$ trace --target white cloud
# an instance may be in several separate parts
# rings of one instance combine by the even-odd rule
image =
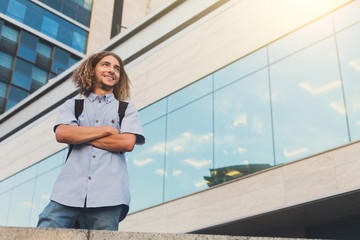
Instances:
[[[41,199],[48,200],[50,200],[50,196],[45,194],[42,194],[41,197]]]
[[[164,175],[167,176],[167,174],[163,169],[159,169],[154,172],[160,175]]]
[[[24,203],[23,201],[20,205],[25,207],[32,208],[35,206],[30,202],[26,201]]]
[[[189,132],[185,132],[181,134],[181,136],[187,138],[189,138],[193,135]]]
[[[194,184],[196,188],[200,188],[206,185],[206,181],[202,180],[203,181],[194,182]]]
[[[284,149],[283,152],[284,155],[289,158],[303,153],[309,151],[309,149],[305,147],[297,149],[296,150],[290,151]]]
[[[187,159],[183,160],[183,162],[193,167],[198,168],[198,169],[211,164],[211,160],[196,161],[192,159]]]
[[[306,82],[302,82],[298,84],[298,85],[314,96],[317,96],[332,89],[337,87],[341,85],[341,81],[337,80],[335,80],[329,83],[316,88],[311,85],[310,83]]]
[[[233,129],[237,127],[241,124],[242,124],[246,125],[247,123],[247,117],[246,115],[242,115],[238,117],[233,121],[232,128]]]
[[[346,114],[346,110],[343,104],[338,102],[333,102],[329,104],[329,106],[338,112],[344,115]]]
[[[214,135],[211,133],[207,134],[206,134],[199,137],[199,141],[200,143],[204,141],[208,141],[210,139],[212,139],[210,138]]]
[[[177,145],[173,147],[173,151],[176,152],[183,150],[183,147],[178,145]]]
[[[133,160],[133,162],[136,166],[141,167],[155,161],[154,159],[150,158],[146,159],[142,161],[138,160]]]
[[[239,153],[244,153],[249,151],[245,148],[238,147],[237,149]]]
[[[157,144],[152,147],[151,146],[151,151],[163,153],[165,153],[165,145],[162,141],[162,143]]]
[[[177,176],[181,174],[183,172],[180,170],[174,170],[173,172],[173,176]]]

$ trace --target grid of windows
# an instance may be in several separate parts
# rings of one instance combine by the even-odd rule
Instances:
[[[65,44],[82,53],[84,53],[86,49],[88,34],[85,30],[54,14],[34,3],[29,0],[2,0],[0,7],[0,12],[43,33],[48,36],[57,40]],[[71,1],[65,1],[70,3]]]
[[[251,54],[179,91],[141,110],[140,116],[147,141],[146,145],[135,148],[133,152],[127,154],[132,198],[130,209],[136,211],[222,183],[261,170],[314,154],[360,139],[360,82],[360,47],[358,43],[360,36],[360,1],[356,1],[339,10]],[[41,210],[38,206],[46,204],[52,185],[65,158],[67,150],[63,150],[36,165],[0,182],[0,225],[17,226],[34,226],[34,216]],[[0,83],[0,98],[4,91]],[[30,210],[23,211],[26,206]]]
[[[91,10],[92,8],[93,0],[42,0],[38,0],[43,3],[75,20],[83,24],[84,25],[89,27],[90,25]]]
[[[48,78],[53,78],[81,59],[49,43],[42,40],[30,33],[12,26],[4,24],[0,19],[0,81],[1,85],[0,106],[0,114],[9,109],[24,98],[38,89],[47,82]]]

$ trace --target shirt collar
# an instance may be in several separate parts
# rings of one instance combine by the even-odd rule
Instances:
[[[100,97],[97,95],[93,93],[90,93],[89,97],[87,98],[92,102],[93,102],[98,99],[104,99],[106,103],[109,103],[113,101],[114,100],[115,100],[114,94],[112,93],[105,95],[104,95]]]

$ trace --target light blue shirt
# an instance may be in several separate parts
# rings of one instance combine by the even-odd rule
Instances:
[[[113,206],[123,204],[130,205],[130,199],[129,182],[125,154],[111,152],[85,144],[79,144],[74,146],[68,159],[54,185],[50,199],[64,205],[74,207],[84,207],[85,201],[87,207],[98,207]],[[55,127],[61,124],[96,127],[97,126],[112,126],[120,130],[121,133],[131,133],[136,135],[136,144],[144,144],[145,142],[139,117],[138,112],[134,105],[130,103],[127,108],[120,129],[119,124],[118,108],[119,102],[115,99],[113,94],[106,95],[99,98],[96,94],[91,93],[84,101],[84,107],[82,112],[78,119],[75,118],[75,99],[67,100],[59,109],[59,113],[55,125]]]

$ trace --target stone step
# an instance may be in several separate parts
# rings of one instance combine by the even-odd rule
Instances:
[[[158,233],[121,232],[111,231],[86,230],[64,229],[47,229],[31,228],[9,227],[0,227],[0,240],[46,240],[117,240],[121,239],[125,240],[285,240],[290,238],[257,237],[235,236],[213,235],[182,234]],[[291,240],[295,240],[297,239],[291,238]]]

